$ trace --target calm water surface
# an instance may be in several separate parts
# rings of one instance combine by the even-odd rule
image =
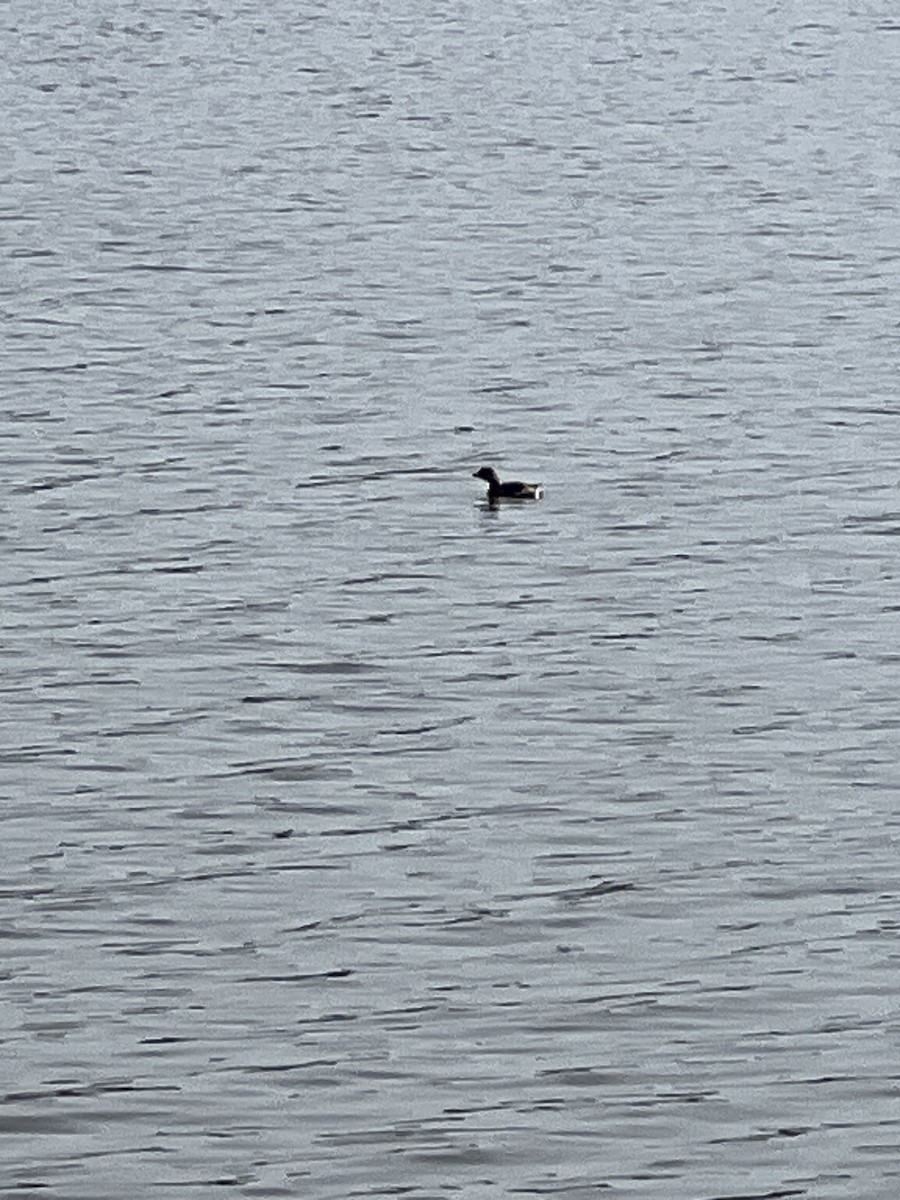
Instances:
[[[2,814],[0,1195],[91,1199],[156,1196],[561,1198],[894,1200],[900,1188],[898,673],[900,662],[898,287],[900,283],[900,26],[887,0],[760,11],[736,4],[358,3],[24,5],[3,8],[2,239]],[[489,511],[470,473],[483,462],[547,485],[542,505]]]

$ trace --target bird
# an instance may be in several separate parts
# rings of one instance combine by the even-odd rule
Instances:
[[[502,482],[493,467],[483,466],[473,473],[473,477],[482,479],[487,483],[488,487],[487,499],[490,504],[494,504],[501,500],[538,500],[542,498],[544,486],[540,483],[529,483],[518,481],[510,481]]]

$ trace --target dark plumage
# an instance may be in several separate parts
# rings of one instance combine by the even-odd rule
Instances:
[[[493,504],[501,500],[540,500],[543,493],[543,485],[539,483],[529,483],[518,481],[501,481],[493,467],[485,466],[474,472],[473,477],[483,479],[488,485],[487,496],[489,503]]]

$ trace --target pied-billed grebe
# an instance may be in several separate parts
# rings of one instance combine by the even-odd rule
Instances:
[[[529,483],[518,481],[510,481],[502,482],[493,467],[485,466],[473,473],[473,477],[483,479],[488,485],[487,496],[489,503],[495,503],[501,500],[538,500],[542,498],[543,492],[543,485],[539,483]]]

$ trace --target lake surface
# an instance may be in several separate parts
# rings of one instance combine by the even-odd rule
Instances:
[[[348,3],[24,5],[3,8],[2,249],[2,812],[0,1196],[101,1200],[152,1196],[554,1198],[894,1200],[900,1190],[900,865],[900,540],[897,295],[900,284],[900,24],[887,0],[758,10],[736,4]],[[543,503],[490,510],[471,472],[484,463],[547,487]]]

